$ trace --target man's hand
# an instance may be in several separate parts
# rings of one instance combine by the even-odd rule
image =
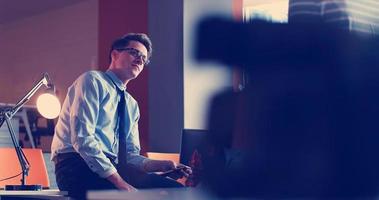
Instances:
[[[108,180],[115,185],[118,189],[123,190],[129,191],[130,192],[134,192],[138,190],[132,186],[122,179],[122,178],[117,172],[113,174],[108,177],[107,176],[107,181]]]
[[[162,172],[172,170],[176,168],[176,163],[170,160],[153,160],[151,159],[146,162],[145,162],[144,166],[144,170],[147,172]]]
[[[184,177],[188,177],[192,172],[191,168],[185,165],[181,164],[176,164],[175,162],[168,160],[149,160],[145,163],[144,168],[146,172],[161,172],[160,174],[164,176],[167,176],[174,179],[178,179]]]
[[[188,166],[182,164],[178,164],[175,169],[164,172],[160,175],[165,176],[166,176],[176,180],[184,177],[188,177],[191,173],[192,175],[192,169]]]

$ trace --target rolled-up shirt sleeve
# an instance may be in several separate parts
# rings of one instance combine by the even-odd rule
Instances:
[[[72,100],[72,106],[70,110],[70,122],[71,142],[75,151],[77,151],[85,161],[91,170],[96,173],[101,177],[107,177],[116,172],[117,170],[111,162],[102,151],[101,144],[97,139],[95,135],[97,121],[99,113],[100,99],[101,99],[99,90],[102,90],[96,79],[85,76],[77,80],[75,88],[75,96]]]

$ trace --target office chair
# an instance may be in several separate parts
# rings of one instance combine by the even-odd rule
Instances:
[[[5,185],[15,185],[22,184],[20,180],[22,175],[21,176],[21,168],[14,148],[0,148],[0,181],[0,188],[5,188]],[[45,163],[41,149],[32,149],[27,148],[23,149],[24,153],[30,164],[29,174],[26,178],[26,184],[40,184],[44,189],[48,189],[50,186],[49,180]],[[18,174],[20,175],[15,177],[9,178]],[[11,179],[3,180],[7,178]]]

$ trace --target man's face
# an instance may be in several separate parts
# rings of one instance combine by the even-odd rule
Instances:
[[[125,47],[117,50],[113,50],[113,60],[116,67],[120,73],[122,73],[123,77],[124,77],[128,79],[133,79],[137,77],[142,71],[144,67],[145,63],[147,59],[147,50],[145,46],[141,43],[136,41],[130,41],[128,45]]]

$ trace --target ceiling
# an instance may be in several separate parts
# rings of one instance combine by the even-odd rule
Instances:
[[[33,15],[37,15],[41,13],[60,8],[81,2],[86,0],[0,0],[0,25],[1,25],[22,19]]]

